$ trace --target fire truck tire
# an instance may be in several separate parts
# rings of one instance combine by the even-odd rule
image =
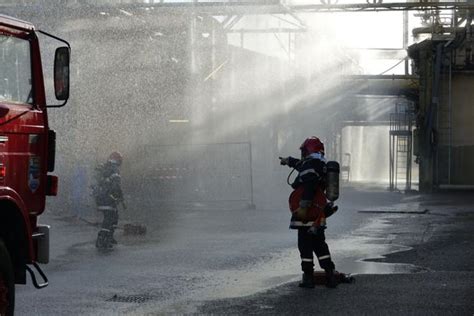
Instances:
[[[13,268],[9,253],[2,239],[0,239],[0,316],[13,316],[14,310],[15,289]]]

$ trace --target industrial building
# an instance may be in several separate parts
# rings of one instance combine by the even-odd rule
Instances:
[[[66,140],[60,142],[59,168],[78,163],[87,169],[108,151],[119,148],[130,158],[128,172],[141,188],[175,181],[172,186],[193,200],[236,200],[254,203],[255,194],[263,201],[271,199],[275,191],[261,192],[262,184],[284,177],[273,159],[283,152],[292,153],[308,134],[316,133],[326,142],[329,157],[342,163],[342,181],[373,181],[385,183],[390,190],[431,192],[437,190],[474,188],[474,135],[473,131],[474,111],[471,105],[473,61],[472,6],[469,2],[351,2],[231,1],[120,1],[102,0],[12,1],[4,0],[0,5],[2,12],[32,22],[46,30],[51,29],[69,39],[73,46],[72,99],[67,115],[52,113],[55,127],[67,132]],[[358,27],[346,17],[371,14],[380,17],[397,12],[397,26],[390,21],[372,25],[372,30],[381,29],[380,38],[372,38],[372,47],[349,47],[337,41]],[[202,180],[211,170],[216,159],[229,162],[218,170],[229,180],[214,186]],[[394,36],[388,29],[398,29],[397,46],[376,47]],[[364,68],[363,61],[374,65],[386,61],[373,74]],[[68,170],[70,180],[64,189],[73,191],[74,171]],[[340,30],[323,26],[340,20]],[[169,198],[171,192],[161,192]],[[185,160],[183,156],[198,158]]]

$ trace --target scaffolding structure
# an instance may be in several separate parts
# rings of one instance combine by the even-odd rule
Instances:
[[[411,190],[412,155],[413,145],[413,129],[414,115],[412,107],[406,103],[397,103],[396,106],[395,112],[390,114],[389,148],[390,152],[389,157],[389,188],[391,191],[398,190],[402,190],[406,191]],[[404,187],[399,186],[404,185]]]

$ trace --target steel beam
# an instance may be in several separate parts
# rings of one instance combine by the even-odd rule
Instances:
[[[341,4],[321,4],[297,5],[287,6],[294,12],[347,12],[382,11],[399,11],[414,10],[418,11],[435,10],[471,9],[474,9],[474,3],[470,2],[427,2],[423,1],[413,2],[404,2],[384,3],[381,1],[377,3],[363,3]]]
[[[44,9],[42,14],[48,14],[48,10],[66,12],[70,11],[71,15],[93,15],[102,12],[107,12],[123,10],[131,11],[133,13],[151,13],[156,14],[179,13],[184,13],[207,14],[215,16],[240,15],[283,14],[291,14],[309,12],[353,12],[376,11],[431,10],[474,9],[474,3],[470,2],[426,2],[422,1],[414,2],[403,2],[383,3],[382,1],[374,3],[327,4],[287,5],[283,5],[280,0],[273,0],[269,1],[219,1],[201,2],[197,1],[183,2],[139,3],[87,4],[64,3],[60,6],[56,3],[46,1],[40,5],[28,5],[0,4],[0,9],[9,11],[13,8],[24,10],[31,10],[37,13],[39,8]]]
[[[346,76],[345,85],[346,91],[353,93],[355,95],[402,96],[402,95],[411,98],[416,98],[418,93],[418,77],[411,75],[355,75],[353,76]]]
[[[300,33],[308,31],[306,29],[286,28],[268,28],[266,29],[236,29],[226,30],[226,33],[257,33],[261,34],[266,33]]]

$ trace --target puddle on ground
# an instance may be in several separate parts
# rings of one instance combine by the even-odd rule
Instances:
[[[355,231],[351,235],[341,236],[340,238],[327,240],[337,271],[349,274],[380,274],[413,273],[427,271],[422,267],[416,266],[411,264],[364,261],[371,259],[379,259],[391,253],[410,250],[410,247],[391,243],[395,237],[388,229],[390,225],[387,220],[374,218],[365,226]],[[295,244],[295,249],[290,249],[274,254],[271,260],[254,264],[246,269],[220,271],[213,273],[211,290],[207,293],[210,298],[224,298],[246,296],[289,282],[298,280],[301,276],[299,253]],[[315,258],[315,269],[320,270],[318,264]]]
[[[273,253],[270,259],[266,258],[242,268],[224,270],[198,271],[195,276],[199,278],[200,285],[186,292],[186,300],[167,307],[173,314],[184,309],[191,313],[195,312],[195,307],[202,301],[248,296],[288,283],[300,280],[301,276],[299,253],[295,243],[295,248],[283,250]],[[408,264],[364,261],[370,259],[378,259],[387,254],[411,249],[410,247],[394,244],[395,235],[390,233],[393,228],[388,221],[380,218],[373,218],[363,227],[354,231],[350,234],[327,239],[337,271],[349,274],[380,274],[413,273],[426,271],[421,267]],[[156,305],[142,307],[144,312],[148,308],[156,311]],[[316,270],[320,270],[316,260]]]

